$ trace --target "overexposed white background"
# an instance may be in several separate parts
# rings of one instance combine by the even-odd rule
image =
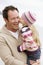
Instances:
[[[34,24],[36,28],[39,33],[39,37],[41,42],[41,51],[42,49],[41,58],[41,65],[43,65],[43,0],[0,0],[0,30],[1,28],[4,24],[4,21],[1,13],[5,6],[11,5],[16,6],[19,10],[19,15],[21,16],[22,13],[26,11],[30,11],[35,13],[36,15],[36,19],[37,19],[35,23]]]

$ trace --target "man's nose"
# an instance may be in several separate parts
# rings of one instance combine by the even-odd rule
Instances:
[[[16,18],[15,21],[18,22],[19,22],[19,19]]]

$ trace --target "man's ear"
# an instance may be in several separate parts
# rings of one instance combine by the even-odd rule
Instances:
[[[8,20],[5,18],[4,17],[5,23],[8,23]]]

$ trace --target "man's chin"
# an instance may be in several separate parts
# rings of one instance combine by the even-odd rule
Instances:
[[[18,27],[14,27],[15,31],[16,30],[20,29]]]
[[[12,25],[13,29],[18,30],[20,28],[17,26],[13,26]]]

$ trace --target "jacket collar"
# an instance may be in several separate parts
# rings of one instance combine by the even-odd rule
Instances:
[[[6,27],[5,25],[4,25],[1,30],[0,33],[3,33],[8,35],[12,35]],[[18,32],[19,34],[19,31]]]

